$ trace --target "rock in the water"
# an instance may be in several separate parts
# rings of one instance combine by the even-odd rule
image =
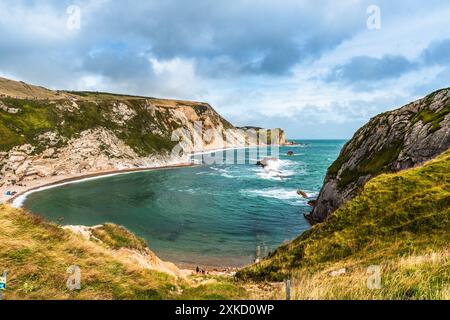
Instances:
[[[269,165],[269,162],[274,161],[278,161],[278,159],[276,158],[263,158],[263,159],[256,162],[256,165],[259,166],[263,167],[263,168]]]
[[[312,207],[315,207],[317,204],[317,200],[311,200],[307,202],[308,205]]]
[[[299,195],[306,199],[307,197],[308,199],[308,196],[304,191],[300,190],[298,190],[297,193]]]

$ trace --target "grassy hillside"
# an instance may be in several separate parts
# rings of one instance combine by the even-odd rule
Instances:
[[[396,299],[419,298],[449,298],[450,270],[449,260],[450,226],[450,150],[435,159],[417,168],[407,170],[394,174],[383,174],[369,181],[358,196],[341,207],[322,224],[317,225],[290,243],[279,248],[267,259],[238,273],[238,278],[257,280],[280,280],[290,277],[294,278],[299,289],[298,298],[381,298]],[[380,265],[383,273],[383,289],[375,291],[368,290],[364,283],[367,278],[366,268],[371,265]],[[346,268],[345,275],[334,277],[329,276],[330,271]]]
[[[58,143],[51,146],[57,148],[64,146],[69,139],[78,137],[81,132],[89,129],[104,128],[111,131],[133,149],[139,155],[146,156],[172,150],[176,143],[170,140],[173,131],[183,126],[179,119],[173,115],[173,109],[179,109],[191,111],[203,120],[208,116],[215,125],[222,124],[225,129],[234,128],[231,124],[214,111],[208,104],[200,102],[163,99],[99,92],[55,91],[41,87],[6,79],[0,77],[0,144],[0,151],[9,151],[12,147],[24,144],[30,144],[35,147],[34,153],[38,154],[48,146],[48,141],[43,140],[41,134],[48,132],[56,133],[58,137]]]
[[[49,131],[56,131],[61,138],[59,147],[65,143],[65,139],[76,138],[81,131],[102,127],[113,131],[139,154],[144,155],[150,154],[164,150],[171,150],[175,144],[169,134],[180,125],[172,121],[170,115],[159,110],[155,110],[156,121],[150,115],[133,117],[125,127],[114,121],[111,116],[113,105],[117,100],[104,100],[94,101],[82,100],[77,103],[79,107],[71,112],[63,111],[68,106],[56,107],[61,102],[6,98],[1,98],[0,103],[10,108],[16,108],[20,111],[16,114],[11,114],[0,110],[0,132],[2,136],[0,143],[0,151],[6,151],[17,145],[28,143],[36,147],[35,153],[38,153],[47,147],[38,137],[42,134]],[[131,99],[126,102],[129,108],[142,115],[146,114],[146,99]],[[157,128],[166,135],[153,134]]]
[[[130,260],[114,254],[114,250],[122,247],[142,249],[144,242],[122,228],[108,224],[105,228],[99,229],[96,235],[107,241],[102,244],[84,239],[53,224],[46,223],[40,219],[25,212],[5,205],[0,205],[0,224],[2,228],[0,235],[0,271],[8,270],[8,280],[4,299],[230,299],[245,298],[247,292],[228,278],[210,277],[191,277],[187,279],[178,279],[166,274],[144,269]],[[69,275],[66,271],[71,264],[81,267],[81,290],[71,291],[65,287]]]

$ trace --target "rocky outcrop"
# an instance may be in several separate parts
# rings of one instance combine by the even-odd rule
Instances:
[[[433,93],[424,98],[392,111],[381,114],[373,118],[364,126],[357,131],[351,140],[346,143],[338,158],[328,170],[323,186],[313,210],[307,217],[312,223],[322,222],[343,203],[355,197],[367,181],[377,175],[388,172],[394,172],[413,167],[433,158],[450,148],[450,89],[444,89]]]
[[[123,248],[109,248],[112,255],[129,261],[144,269],[153,270],[166,273],[176,277],[183,277],[186,275],[175,264],[161,260],[156,254],[147,247],[145,247],[139,250],[131,248],[121,247]],[[93,241],[99,243],[104,243],[101,239],[97,238],[93,233],[95,230],[103,227],[103,225],[92,226],[92,227],[76,225],[77,226],[69,225],[62,228],[79,235],[86,240]]]

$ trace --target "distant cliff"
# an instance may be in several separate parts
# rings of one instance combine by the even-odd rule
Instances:
[[[163,165],[187,160],[186,156],[172,153],[173,148],[182,140],[185,152],[210,150],[244,145],[246,141],[245,130],[239,130],[221,116],[208,103],[160,99],[96,92],[80,92],[54,91],[20,82],[0,78],[0,186],[48,176],[88,173],[98,171]],[[281,132],[278,143],[284,143],[284,133]],[[172,140],[176,131],[177,141]],[[198,130],[199,123],[203,131]]]
[[[415,166],[431,159],[450,148],[450,89],[446,88],[433,93],[424,98],[392,111],[386,112],[373,118],[364,126],[358,130],[350,141],[345,145],[338,158],[328,170],[315,207],[308,217],[312,223],[324,221],[328,216],[345,202],[355,197],[368,180],[382,173],[394,172]]]

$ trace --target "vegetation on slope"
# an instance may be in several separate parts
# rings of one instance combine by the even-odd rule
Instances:
[[[375,148],[368,150],[362,161],[353,168],[348,168],[340,173],[338,184],[339,188],[343,189],[351,183],[356,182],[360,177],[368,175],[375,176],[382,173],[394,172],[393,164],[404,147],[404,137],[406,132],[414,125],[418,122],[429,126],[427,136],[442,128],[441,123],[450,112],[450,99],[446,98],[441,102],[441,106],[437,109],[432,109],[431,105],[440,99],[440,94],[444,94],[448,92],[450,88],[446,88],[437,91],[430,94],[421,100],[421,109],[417,113],[411,112],[409,116],[409,120],[403,119],[402,123],[398,123],[394,128],[388,128],[388,134],[383,142],[383,147],[379,149]],[[378,129],[390,124],[388,118],[392,117],[392,112],[385,112],[371,119],[371,121],[355,133],[354,137],[359,137],[357,141],[350,140],[344,148],[336,161],[328,169],[327,176],[336,178],[342,166],[350,160],[352,156],[363,144],[369,140],[371,136],[377,134]],[[411,126],[404,124],[409,121]]]
[[[305,278],[317,283],[331,270],[344,267],[348,268],[360,276],[369,265],[381,265],[392,272],[386,274],[384,289],[378,292],[375,297],[384,298],[441,298],[448,293],[450,278],[449,258],[450,228],[450,150],[420,167],[407,170],[394,174],[383,174],[369,181],[357,197],[343,205],[323,223],[317,225],[290,243],[279,248],[267,259],[237,273],[240,279],[269,280],[280,280],[290,277]],[[340,291],[344,287],[352,288],[351,282],[346,282],[339,278],[327,279],[321,287],[326,293],[323,297],[359,297],[352,289]],[[334,287],[337,291],[333,293],[327,284],[340,281],[340,285]],[[364,287],[364,283],[359,283],[359,287]],[[419,261],[411,265],[410,261]],[[351,280],[351,272],[348,276]]]
[[[246,292],[229,278],[205,277],[195,277],[191,279],[178,279],[163,273],[145,269],[129,260],[113,254],[112,250],[103,245],[83,238],[19,209],[14,209],[6,205],[0,205],[0,224],[2,228],[0,235],[0,271],[8,270],[7,288],[3,299],[195,299],[237,299],[246,297]],[[101,231],[103,239],[110,239],[112,246],[141,247],[143,243],[120,227],[110,225]],[[69,275],[66,268],[75,264],[81,268],[81,289],[72,291],[65,286]]]
[[[116,100],[106,100],[94,101],[84,100],[77,102],[79,108],[75,108],[71,111],[63,111],[56,105],[62,101],[33,100],[6,98],[1,98],[0,103],[11,108],[15,108],[20,111],[16,114],[12,114],[0,109],[0,132],[2,136],[0,143],[0,151],[6,151],[16,146],[28,143],[36,147],[35,153],[46,147],[40,145],[39,135],[47,131],[56,131],[61,137],[69,139],[75,137],[84,130],[93,129],[100,127],[111,130],[114,132],[140,155],[147,155],[166,150],[170,151],[176,143],[171,140],[170,133],[180,126],[176,123],[170,121],[170,117],[159,110],[155,109],[155,120],[148,114],[144,116],[147,112],[145,108],[146,100],[134,98],[126,101],[127,106],[141,116],[136,116],[129,120],[126,127],[114,121],[110,115],[114,104],[120,102]],[[166,132],[166,136],[152,133],[156,131]],[[63,103],[61,108],[67,108]]]
[[[441,128],[441,123],[446,115],[450,112],[450,100],[447,100],[446,104],[442,109],[437,112],[433,112],[429,107],[435,97],[439,92],[444,91],[449,89],[443,89],[433,93],[429,95],[425,98],[428,108],[425,108],[415,115],[412,119],[414,123],[421,121],[425,124],[432,123],[429,130],[429,133],[433,133]]]
[[[132,233],[126,229],[124,227],[109,223],[105,223],[105,224],[99,227],[92,229],[92,235],[98,239],[111,248],[116,249],[124,248],[133,249],[139,251],[144,251],[148,246],[145,240],[141,238],[136,236]]]
[[[435,300],[439,299],[450,300],[449,284],[450,280],[448,263],[450,256],[450,250],[438,249],[431,252],[420,254],[412,254],[384,260],[380,266],[380,274],[381,285],[379,289],[369,288],[367,284],[375,274],[368,269],[369,264],[362,260],[354,259],[347,259],[341,262],[330,264],[326,269],[314,272],[310,272],[303,270],[298,270],[291,275],[291,299],[306,299],[359,300],[388,299],[393,300],[420,299]],[[258,290],[252,290],[252,298],[265,299],[285,299],[286,295],[284,283],[276,283],[269,286],[269,290],[261,284],[253,285]],[[345,273],[333,276],[330,273],[345,269]]]

